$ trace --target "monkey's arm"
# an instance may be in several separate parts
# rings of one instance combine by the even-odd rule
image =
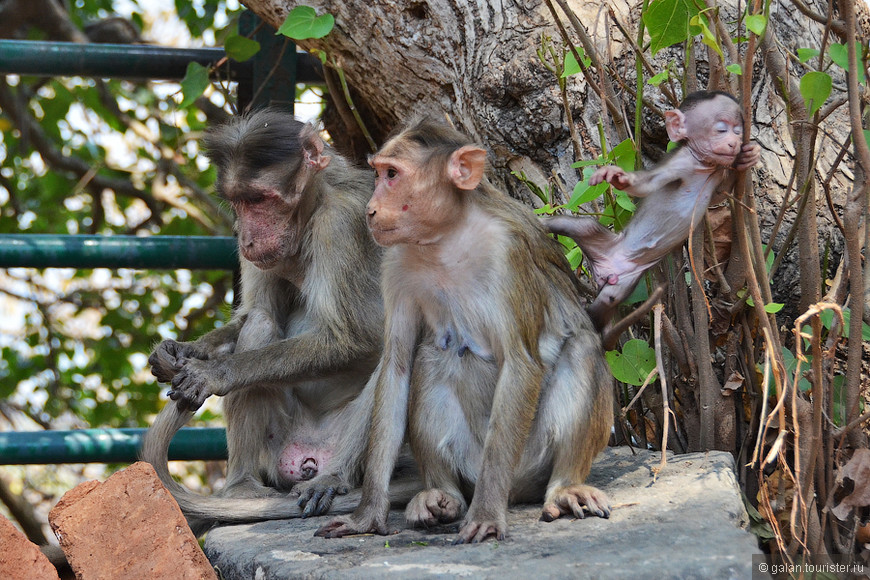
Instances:
[[[317,530],[314,535],[331,538],[361,533],[377,533],[383,535],[387,533],[386,522],[390,505],[388,492],[390,478],[404,438],[408,419],[408,406],[412,365],[419,329],[419,314],[407,302],[402,306],[394,306],[387,310],[387,337],[383,356],[377,371],[373,410],[365,461],[366,468],[363,483],[361,502],[353,514],[333,519]]]
[[[683,175],[688,175],[701,166],[692,156],[688,148],[679,149],[650,169],[628,172],[618,166],[608,166],[598,169],[589,179],[589,185],[596,185],[606,181],[616,188],[625,192],[634,197],[642,198],[671,187],[674,181],[679,181]]]

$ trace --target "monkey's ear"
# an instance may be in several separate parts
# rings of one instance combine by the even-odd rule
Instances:
[[[324,148],[324,143],[312,125],[306,124],[300,132],[299,137],[302,144],[304,160],[305,165],[309,170],[318,171],[323,169],[329,164],[331,157],[323,154]]]
[[[463,146],[452,153],[448,165],[448,176],[457,188],[464,190],[473,190],[480,184],[485,170],[486,156],[486,151],[480,147],[472,146]]]
[[[665,111],[666,129],[670,140],[676,143],[684,140],[687,136],[685,122],[685,116],[683,112],[678,109]]]

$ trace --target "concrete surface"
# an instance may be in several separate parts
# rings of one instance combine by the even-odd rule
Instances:
[[[340,539],[319,539],[312,534],[329,517],[228,526],[209,531],[203,550],[224,580],[310,578],[360,579],[371,578],[473,578],[522,579],[565,578],[658,578],[749,578],[752,574],[751,555],[760,553],[753,535],[743,529],[749,523],[735,479],[732,455],[722,452],[671,456],[665,469],[654,482],[651,470],[660,462],[660,454],[622,448],[605,450],[594,465],[588,482],[608,492],[614,508],[610,519],[591,517],[581,520],[565,517],[549,524],[539,520],[541,506],[517,506],[510,508],[508,537],[501,542],[491,541],[475,545],[450,546],[458,528],[456,524],[428,530],[405,529],[401,511],[391,512],[390,527],[396,533],[386,536],[366,535]]]

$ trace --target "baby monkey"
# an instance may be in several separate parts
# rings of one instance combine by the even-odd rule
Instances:
[[[615,235],[592,217],[560,216],[549,218],[544,225],[553,233],[572,237],[581,249],[599,290],[598,296],[589,308],[589,314],[599,331],[607,326],[619,304],[629,296],[643,274],[671,251],[683,243],[703,218],[714,192],[729,190],[733,185],[735,172],[753,167],[760,159],[760,146],[752,141],[743,146],[743,115],[737,100],[726,92],[697,91],[687,96],[677,110],[665,112],[668,137],[681,146],[653,168],[629,173],[616,166],[601,167],[588,181],[591,186],[605,181],[634,197],[646,197],[625,229]]]

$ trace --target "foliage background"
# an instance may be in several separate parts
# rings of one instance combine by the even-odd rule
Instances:
[[[180,108],[179,84],[71,77],[33,78],[9,75],[0,81],[0,233],[168,235],[232,235],[232,215],[209,195],[215,174],[202,157],[197,142],[207,123],[218,121],[229,113],[224,91],[211,89],[192,106]],[[232,271],[164,271],[13,268],[0,272],[0,430],[147,426],[165,398],[147,368],[147,356],[155,342],[169,337],[187,341],[226,321],[232,299]],[[69,12],[52,10],[51,3],[34,2],[30,9],[16,2],[0,2],[0,31],[7,38],[83,41],[143,42],[182,47],[219,45],[235,32],[242,7],[235,1],[178,2],[78,0]],[[48,506],[82,477],[100,477],[105,466],[45,466],[5,467],[0,474],[0,499],[21,518],[28,518],[29,506],[38,506],[37,520],[45,523]],[[208,423],[217,413],[208,409],[196,420]],[[32,535],[40,528],[30,524]]]

